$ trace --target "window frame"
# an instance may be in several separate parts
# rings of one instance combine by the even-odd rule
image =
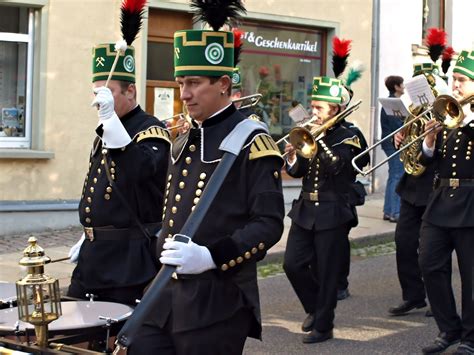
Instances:
[[[35,17],[35,9],[31,7],[28,7],[28,33],[26,34],[5,32],[0,32],[0,42],[27,43],[26,79],[25,106],[25,133],[24,137],[0,137],[0,149],[7,148],[12,148],[31,149],[32,143],[32,110],[33,92],[34,60]]]

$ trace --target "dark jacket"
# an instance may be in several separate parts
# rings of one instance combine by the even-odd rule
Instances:
[[[351,164],[354,153],[354,145],[358,140],[354,132],[339,124],[326,132],[326,136],[318,141],[318,152],[315,158],[311,160],[298,155],[296,163],[291,167],[286,169],[289,175],[296,178],[303,177],[302,186],[302,191],[299,198],[293,202],[293,206],[288,215],[292,221],[307,230],[322,230],[331,229],[349,222],[353,226],[357,225],[357,218],[354,206],[350,204],[349,197],[354,179],[354,171]],[[318,195],[318,201],[305,198],[311,193]]]
[[[163,327],[169,320],[173,333],[202,328],[229,318],[242,308],[247,307],[253,311],[254,321],[250,336],[259,338],[261,333],[261,324],[256,265],[257,261],[280,239],[283,229],[284,207],[280,171],[283,162],[280,154],[270,136],[263,131],[255,131],[250,137],[237,158],[193,239],[195,243],[205,246],[209,249],[217,268],[198,275],[180,275],[167,284],[151,323]],[[166,190],[163,224],[159,239],[160,252],[164,239],[179,232],[199,200],[223,154],[218,148],[222,141],[238,123],[247,118],[232,105],[221,113],[204,121],[201,128],[193,128],[177,138],[173,145]]]
[[[382,107],[381,114],[381,126],[382,132],[381,137],[382,139],[394,131],[402,126],[404,121],[399,117],[387,114]],[[388,139],[381,144],[383,150],[387,156],[393,154],[396,150],[393,144],[393,139]],[[389,97],[394,97],[396,96],[390,93]]]
[[[474,227],[474,181],[474,160],[473,156],[474,144],[474,122],[471,121],[466,127],[450,130],[445,130],[438,135],[436,142],[436,147],[433,157],[429,157],[423,152],[421,162],[426,165],[434,161],[438,164],[438,171],[440,182],[445,183],[453,182],[452,186],[440,186],[435,189],[429,201],[422,219],[436,226],[452,228]]]
[[[91,227],[99,229],[107,229],[107,236],[103,238],[98,233],[94,241],[86,239],[81,248],[77,265],[72,276],[86,289],[106,289],[139,285],[147,282],[153,278],[157,270],[156,264],[150,253],[150,242],[138,229],[132,215],[117,194],[117,189],[123,195],[128,205],[141,222],[150,227],[149,232],[152,236],[160,224],[170,145],[169,134],[155,117],[148,115],[138,106],[120,119],[133,141],[123,149],[108,149],[103,151],[100,139],[96,139],[89,161],[89,170],[86,176],[79,206],[79,216],[81,224],[85,227]],[[107,178],[105,160],[116,187],[111,187]]]

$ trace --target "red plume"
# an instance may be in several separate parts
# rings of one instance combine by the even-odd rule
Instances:
[[[138,13],[142,11],[146,4],[146,1],[148,0],[123,0],[122,7],[122,9],[126,10],[132,13]]]
[[[122,37],[127,43],[127,45],[131,45],[135,39],[142,26],[143,20],[143,16],[145,12],[146,0],[123,0],[121,7],[121,20],[120,18],[121,25]]]
[[[236,67],[240,61],[240,57],[243,43],[242,38],[244,33],[242,30],[235,28],[232,29],[234,36],[234,67]]]
[[[441,29],[433,28],[429,28],[426,37],[425,42],[428,47],[428,53],[432,61],[435,62],[437,61],[446,45],[447,39],[447,35],[445,31]]]
[[[347,59],[350,53],[352,40],[348,40],[340,39],[336,36],[332,39],[333,51],[333,58],[332,56],[333,71],[336,78],[340,76],[344,71],[347,64]]]
[[[444,74],[446,74],[448,70],[451,63],[452,58],[455,53],[454,49],[451,47],[446,47],[443,52],[442,55],[442,69]]]

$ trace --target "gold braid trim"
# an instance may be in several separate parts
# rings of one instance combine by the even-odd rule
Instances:
[[[269,136],[265,134],[261,134],[256,136],[253,141],[250,148],[249,160],[252,160],[268,156],[275,156],[281,158],[283,158],[278,148],[273,139]]]
[[[152,126],[145,130],[137,133],[132,140],[136,140],[137,143],[143,140],[152,138],[157,139],[162,139],[166,141],[171,144],[171,140],[169,131],[158,126]]]
[[[359,138],[357,136],[355,137],[346,139],[341,142],[348,145],[350,145],[354,146],[360,149],[361,147]]]

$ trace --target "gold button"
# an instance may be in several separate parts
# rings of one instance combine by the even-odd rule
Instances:
[[[93,193],[94,191],[94,187],[90,187],[90,192]]]
[[[169,194],[169,189],[167,189],[165,193],[166,198]]]
[[[319,202],[315,202],[315,206],[319,206]]]
[[[171,184],[170,183],[169,181],[166,186],[167,189],[169,189]]]
[[[91,223],[91,219],[88,217],[85,219],[86,223]]]
[[[198,197],[201,196],[202,192],[202,190],[201,189],[197,189],[195,193],[197,197],[198,195]]]
[[[454,163],[453,162],[452,167],[456,167],[456,163]]]
[[[112,191],[112,187],[108,186],[106,189],[106,192],[111,193]]]
[[[182,175],[184,176],[188,176],[188,170],[184,169],[182,171]]]
[[[227,264],[223,264],[221,267],[222,272],[223,271],[227,271],[229,267],[228,266]]]
[[[177,207],[173,206],[171,210],[174,215],[177,211]]]
[[[97,170],[98,175],[99,174],[101,173],[101,169],[99,167]]]
[[[185,160],[186,164],[190,164],[192,161],[191,157],[186,157]]]
[[[168,180],[169,182],[172,178],[172,174],[169,174],[168,176]]]
[[[107,152],[107,149],[102,149],[102,154],[105,154],[103,155],[107,154],[108,150]]]
[[[265,247],[264,243],[259,243],[258,248],[259,250],[263,250]]]
[[[201,173],[199,177],[201,180],[204,180],[206,177],[207,176],[206,173]]]
[[[174,222],[171,218],[169,221],[169,226],[172,227],[173,227],[174,223]]]
[[[195,203],[193,204],[197,204],[198,203],[200,199],[197,197],[196,197],[193,202]]]
[[[466,160],[470,160],[470,156],[466,156]]]
[[[235,260],[230,260],[229,262],[229,266],[232,267],[234,267],[236,264]]]
[[[163,208],[163,214],[165,212],[167,207],[165,205]]]
[[[180,189],[184,189],[185,185],[185,183],[183,182],[179,182],[179,187]]]
[[[111,197],[110,194],[105,194],[104,197],[106,200],[110,200]]]
[[[192,206],[191,209],[191,211],[194,211],[195,210],[195,206]]]
[[[86,207],[85,210],[86,213],[90,213],[90,207]]]
[[[190,145],[189,148],[190,151],[193,152],[196,150],[196,146],[194,145]]]
[[[112,180],[115,180],[115,175],[112,174],[111,177]]]
[[[102,166],[103,165],[104,165],[105,162],[103,158],[101,161]]]
[[[453,159],[457,159],[455,158],[458,156],[454,155],[452,157]]]
[[[89,168],[93,165],[91,164],[93,163],[89,162]]]
[[[197,185],[199,189],[200,188],[203,188],[205,184],[203,181],[199,181]]]
[[[115,169],[114,168],[110,168],[110,171],[113,175],[115,173]]]
[[[166,199],[165,197],[164,204],[166,205],[168,201],[167,197]]]
[[[462,135],[462,132],[460,130],[457,134],[458,136]]]
[[[165,213],[163,213],[162,216],[162,220],[166,219],[165,218]]]
[[[454,150],[457,150],[460,149],[456,146],[455,148],[454,146]]]
[[[244,259],[240,256],[239,257],[238,256],[236,260],[238,264],[242,263]]]
[[[175,201],[179,202],[181,199],[181,195],[179,194],[178,193],[175,197]]]
[[[450,198],[454,197],[454,194],[450,194],[449,196]]]
[[[458,174],[456,172],[452,172],[452,176],[456,176]]]
[[[279,177],[279,173],[276,171],[274,171],[274,174],[273,174],[275,178],[278,178]]]
[[[94,178],[93,181],[95,183],[97,183],[97,178]]]
[[[254,254],[256,254],[258,250],[257,249],[256,247],[255,247],[251,249],[251,253]]]
[[[458,140],[457,138],[455,142],[457,143],[461,142],[460,141],[459,137]]]
[[[250,259],[251,257],[251,253],[247,251],[244,255],[245,259]]]
[[[92,198],[91,197],[87,197],[87,202],[90,203],[92,202]]]
[[[111,164],[112,167],[115,167],[116,165],[114,161],[112,161]]]

